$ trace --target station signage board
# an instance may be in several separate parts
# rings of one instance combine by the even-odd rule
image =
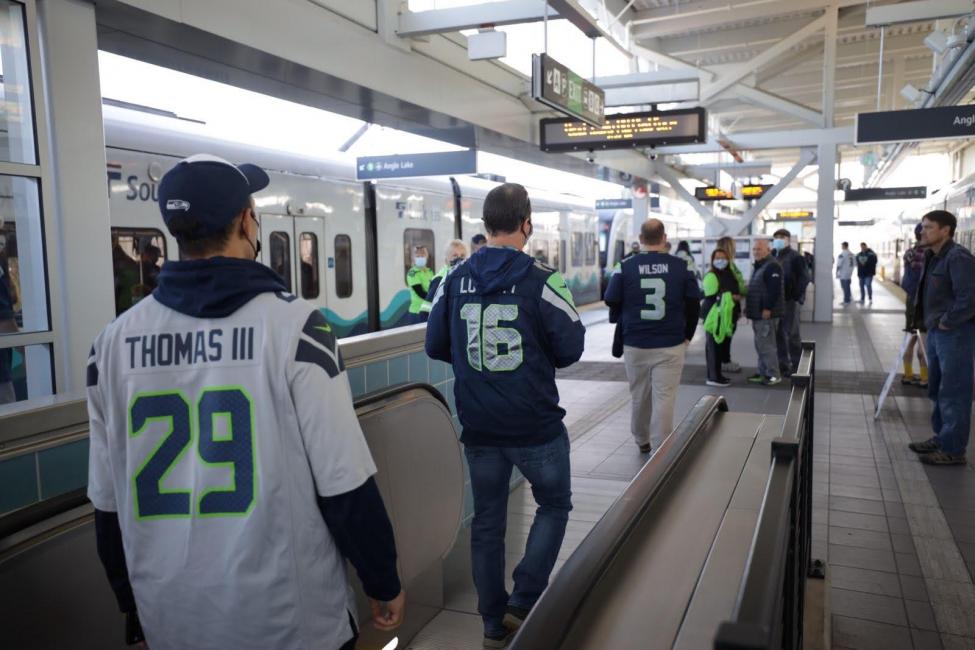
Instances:
[[[904,199],[922,199],[927,197],[926,186],[917,186],[915,187],[864,188],[845,190],[845,201],[893,200]]]
[[[618,199],[597,199],[595,203],[595,210],[609,210],[630,209],[633,207],[633,203],[632,199],[616,198]]]
[[[868,144],[926,140],[975,138],[975,104],[918,109],[862,113],[857,114],[855,125],[855,144]]]
[[[800,210],[785,210],[777,212],[774,221],[805,221],[814,220],[814,212],[810,210]]]
[[[732,200],[734,199],[733,194],[729,191],[724,190],[715,186],[695,187],[695,198],[700,201],[709,201]]]
[[[605,98],[605,91],[544,53],[533,56],[532,81],[532,98],[564,114],[596,127],[602,126],[604,122]]]
[[[576,120],[561,118],[541,119],[540,124],[540,146],[543,151],[550,152],[625,149],[706,142],[706,114],[704,108],[697,108],[619,114],[607,116],[602,127],[593,127]]]
[[[770,184],[746,184],[741,186],[741,198],[745,200],[755,200],[761,198],[767,191],[774,186]]]
[[[476,150],[469,149],[461,151],[360,157],[356,158],[356,178],[361,181],[383,179],[413,177],[470,174],[476,173]]]

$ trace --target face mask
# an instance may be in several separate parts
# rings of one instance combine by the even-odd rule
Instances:
[[[786,246],[786,240],[782,239],[774,239],[772,245],[773,249],[778,251],[783,250]]]
[[[453,259],[449,262],[449,267],[454,267],[465,261],[466,258],[462,256],[458,256]]]
[[[258,236],[253,243],[247,236],[245,230],[244,236],[250,246],[251,246],[254,253],[254,260],[256,260],[260,253],[261,249],[261,245],[259,233],[259,222],[256,215],[252,209],[250,215],[258,226]]]
[[[528,219],[529,230],[527,235],[525,235],[526,239],[526,244],[531,239],[534,230],[532,222]]]
[[[714,267],[719,270],[723,270],[727,268],[729,263],[727,259],[716,259],[713,263]]]
[[[425,257],[417,257],[415,258],[414,259],[414,263],[416,267],[422,267],[426,266],[427,262],[427,258]]]

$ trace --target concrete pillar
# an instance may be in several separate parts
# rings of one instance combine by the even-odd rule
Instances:
[[[829,144],[818,146],[819,179],[816,218],[815,259],[815,300],[813,314],[813,321],[829,323],[833,320],[834,276],[833,266],[834,248],[834,213],[835,209],[834,190],[836,182],[836,145]]]
[[[630,240],[637,240],[642,225],[649,217],[649,203],[650,205],[649,195],[645,195],[641,198],[633,197],[633,219],[631,225]]]
[[[46,205],[46,226],[56,233],[55,244],[48,254],[52,258],[50,283],[60,286],[50,294],[60,300],[60,321],[53,324],[59,334],[55,353],[61,356],[62,375],[57,392],[84,390],[88,352],[95,337],[115,315],[108,197],[106,190],[106,160],[99,78],[95,8],[90,2],[78,0],[43,0],[38,2],[40,37],[47,98],[47,119],[54,186],[53,201]]]

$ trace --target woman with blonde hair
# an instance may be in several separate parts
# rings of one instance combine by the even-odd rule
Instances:
[[[736,243],[732,237],[726,236],[720,238],[717,242],[717,249],[723,251],[728,261],[728,270],[732,273],[738,284],[738,290],[736,300],[739,304],[739,309],[735,311],[740,315],[740,305],[747,293],[747,284],[742,273],[735,262],[736,256]],[[731,346],[731,338],[735,333],[737,325],[737,317],[732,324],[732,331],[728,338],[727,344],[721,347],[721,371],[729,373],[737,373],[741,371],[741,366],[731,360],[730,354]]]

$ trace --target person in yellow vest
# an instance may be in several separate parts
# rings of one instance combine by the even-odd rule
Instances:
[[[421,308],[426,318],[432,307],[432,302],[438,288],[445,278],[455,267],[464,262],[467,258],[467,248],[463,241],[458,239],[455,239],[448,242],[445,251],[445,263],[431,281],[426,298]]]
[[[426,299],[430,284],[434,276],[433,270],[428,265],[429,256],[428,249],[423,245],[413,247],[413,265],[406,274],[406,284],[410,291],[410,301],[408,324],[413,324],[425,322],[429,312],[423,310],[423,305]]]

